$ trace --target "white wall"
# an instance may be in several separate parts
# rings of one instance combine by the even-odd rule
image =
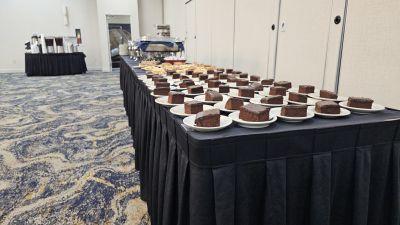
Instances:
[[[96,0],[42,0],[38,1],[24,0],[1,0],[0,7],[0,26],[2,33],[0,36],[0,72],[20,72],[24,71],[24,43],[29,40],[33,33],[40,33],[51,36],[75,36],[75,28],[81,29],[83,43],[79,48],[87,55],[86,62],[89,69],[101,69],[101,61],[99,45],[99,33],[97,23],[97,18],[96,5]],[[62,12],[62,5],[68,6],[69,20],[69,25],[65,27]]]
[[[164,22],[165,24],[169,24],[171,27],[171,36],[173,37],[177,37],[184,41],[185,37],[185,4],[186,0],[164,0]]]
[[[352,95],[370,97],[374,99],[378,103],[395,108],[400,109],[400,47],[400,1],[396,0],[351,0],[348,4],[348,13],[343,53],[340,81],[339,90],[339,94],[347,96]]]
[[[155,30],[154,25],[157,24],[163,24],[163,0],[138,0],[139,13],[140,29],[140,34],[141,36],[150,35],[155,35]]]

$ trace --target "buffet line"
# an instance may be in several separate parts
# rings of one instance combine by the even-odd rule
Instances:
[[[361,114],[375,113],[385,110],[384,106],[374,103],[374,99],[363,97],[345,97],[328,90],[319,90],[311,85],[304,85],[292,86],[291,81],[276,81],[272,79],[263,79],[259,76],[229,69],[218,68],[210,65],[196,64],[187,64],[179,63],[175,64],[165,63],[157,65],[153,62],[142,62],[138,67],[146,71],[146,75],[139,77],[152,92],[156,103],[170,108],[171,113],[184,118],[183,123],[194,130],[201,132],[208,132],[220,130],[228,127],[234,122],[243,127],[250,128],[264,128],[279,120],[286,122],[301,122],[311,119],[315,116],[328,119],[346,117],[352,113]]]

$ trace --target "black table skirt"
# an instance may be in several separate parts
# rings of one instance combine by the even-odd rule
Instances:
[[[235,126],[215,133],[200,133],[188,130],[182,125],[182,119],[174,116],[165,108],[157,104],[144,83],[139,80],[138,76],[144,75],[143,71],[132,68],[136,64],[124,56],[121,65],[120,79],[124,97],[124,102],[132,132],[136,154],[136,168],[140,170],[141,188],[141,198],[147,202],[152,224],[175,225],[243,225],[247,224],[296,225],[322,225],[326,224],[339,225],[355,224],[360,225],[385,224],[400,225],[400,112],[389,110],[380,113],[367,115],[352,115],[348,118],[336,120],[326,120],[317,118],[298,124],[292,124],[277,122],[271,127],[259,130],[242,128]]]
[[[87,69],[85,59],[85,54],[81,52],[71,53],[49,54],[33,54],[25,53],[25,71],[28,76],[43,76],[66,75],[81,74],[86,73]]]

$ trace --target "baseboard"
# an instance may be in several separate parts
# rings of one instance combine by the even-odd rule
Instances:
[[[23,69],[0,69],[0,74],[13,73],[23,73],[26,71]]]

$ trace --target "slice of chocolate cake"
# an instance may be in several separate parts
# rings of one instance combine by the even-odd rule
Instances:
[[[261,83],[256,82],[254,82],[249,85],[255,89],[255,91],[263,91],[264,87]]]
[[[192,77],[193,78],[198,78],[201,73],[202,72],[193,72]]]
[[[218,109],[209,109],[211,110],[206,110],[198,113],[196,114],[195,125],[201,127],[216,127],[220,126],[220,110]]]
[[[242,99],[238,98],[229,98],[225,105],[225,108],[229,110],[239,110],[241,106],[245,105],[244,104],[244,101]]]
[[[272,85],[274,81],[274,79],[265,79],[261,81],[261,84],[264,85]]]
[[[314,93],[315,89],[315,87],[311,85],[299,85],[299,93],[305,94]]]
[[[154,94],[155,95],[160,95],[167,96],[170,91],[170,87],[158,87],[160,88],[155,88],[153,92]]]
[[[191,94],[200,94],[204,93],[204,91],[203,86],[199,85],[193,85],[191,86],[187,86],[188,93]]]
[[[198,101],[194,101],[185,102],[184,105],[185,114],[196,114],[202,111],[203,111],[203,103]]]
[[[289,100],[292,101],[296,102],[307,103],[307,99],[308,99],[306,95],[301,94],[294,92],[289,92]]]
[[[230,92],[230,88],[229,85],[219,85],[219,93],[229,93]]]
[[[255,89],[253,87],[247,86],[245,87],[239,87],[238,90],[238,96],[243,97],[254,98],[254,93]]]
[[[333,99],[337,99],[337,97],[338,97],[336,93],[326,90],[320,90],[320,97],[322,98]]]
[[[264,104],[274,104],[278,105],[283,104],[283,96],[279,95],[274,95],[276,96],[270,96],[261,98],[260,102]]]
[[[245,121],[256,122],[268,121],[269,119],[269,114],[270,108],[265,107],[260,105],[252,104],[248,104],[243,106],[240,108],[239,118]]]
[[[188,79],[190,78],[186,75],[180,75],[179,79],[182,80]]]
[[[224,71],[228,74],[232,74],[233,70],[234,69],[227,69]]]
[[[180,76],[182,76],[178,73],[174,73],[173,75],[172,73],[172,78],[175,79],[180,79]]]
[[[371,109],[374,101],[373,100],[369,98],[359,97],[349,97],[348,99],[347,106],[357,108]]]
[[[189,79],[182,80],[182,83],[179,84],[180,88],[187,88],[189,86],[195,85],[194,81]]]
[[[251,75],[250,77],[250,81],[260,81],[260,76],[256,75]]]
[[[155,81],[157,79],[163,78],[163,76],[159,75],[154,75],[151,77],[152,81]]]
[[[153,76],[153,81],[154,83],[161,82],[167,82],[168,81],[167,78],[155,78],[155,80]]]
[[[228,74],[219,74],[218,78],[221,79],[227,79],[228,78]]]
[[[174,70],[167,70],[167,75],[172,75],[177,72]]]
[[[291,82],[287,81],[276,81],[278,82],[274,82],[274,86],[277,87],[285,87],[286,89],[290,89],[292,86]]]
[[[248,78],[248,73],[240,73],[239,76],[239,78]]]
[[[222,101],[223,99],[223,98],[222,94],[221,94],[216,91],[215,91],[208,89],[205,94],[205,101]]]
[[[232,71],[232,74],[241,74],[243,72],[239,71]]]
[[[235,83],[237,79],[235,75],[230,74],[229,76],[228,74],[227,81],[227,82],[231,83]]]
[[[277,95],[286,96],[286,88],[284,87],[270,87],[269,95]]]
[[[156,88],[161,87],[170,87],[170,84],[167,82],[156,82],[155,85]]]
[[[199,76],[199,80],[204,80],[208,79],[208,75],[206,74],[200,74]]]
[[[178,92],[170,91],[168,95],[168,103],[173,104],[182,104],[184,103],[184,99],[185,95],[184,93]]]
[[[291,117],[306,117],[307,115],[307,105],[285,105],[287,106],[283,106],[281,110],[281,114],[282,116]]]
[[[192,75],[193,74],[193,70],[186,70],[185,73],[187,75]]]
[[[147,79],[151,79],[154,75],[155,74],[148,74],[146,75]]]
[[[315,107],[315,111],[319,113],[330,114],[340,114],[340,107],[336,102],[332,101],[320,101],[316,103]]]
[[[216,80],[208,80],[207,84],[208,82],[208,87],[211,88],[216,88],[220,86],[221,82],[222,81]]]
[[[207,74],[214,74],[215,70],[214,72],[214,69],[207,69]]]
[[[239,78],[241,79],[237,79],[236,82],[236,86],[245,86],[249,85],[249,81],[246,79]]]

